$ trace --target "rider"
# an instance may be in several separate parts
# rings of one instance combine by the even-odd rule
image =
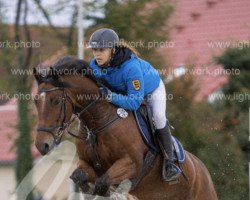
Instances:
[[[94,56],[90,63],[90,67],[93,69],[95,77],[100,77],[107,81],[113,88],[111,92],[107,87],[101,87],[100,90],[102,97],[119,107],[129,110],[137,110],[140,106],[144,98],[148,95],[147,101],[152,110],[153,116],[155,121],[156,131],[164,157],[163,168],[163,179],[166,181],[173,181],[178,179],[182,171],[173,163],[173,151],[170,128],[169,127],[169,123],[166,117],[166,93],[164,84],[160,77],[159,73],[146,61],[139,58],[137,51],[125,43],[120,41],[118,36],[114,30],[105,28],[102,28],[97,30],[91,35],[88,48],[91,48]]]

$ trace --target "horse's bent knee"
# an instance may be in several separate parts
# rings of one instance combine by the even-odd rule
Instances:
[[[108,178],[107,175],[105,175],[101,176],[101,177],[97,179],[95,186],[94,193],[92,194],[97,195],[105,196],[108,191],[109,187],[110,186],[108,182]]]
[[[70,177],[73,181],[74,183],[80,187],[83,192],[87,192],[89,190],[88,179],[88,178],[85,172],[83,171],[82,170],[82,169],[78,167],[72,174]]]

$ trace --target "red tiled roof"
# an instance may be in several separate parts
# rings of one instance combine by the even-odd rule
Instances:
[[[17,103],[15,99],[12,99],[5,104],[0,106],[0,133],[1,131],[0,138],[0,162],[3,163],[9,163],[15,161],[16,157],[16,154],[14,146],[15,140],[17,136],[17,132],[16,128],[17,122]],[[39,154],[33,144],[32,146],[32,152],[34,157],[37,157]]]
[[[16,157],[16,154],[14,146],[14,143],[17,136],[17,129],[15,128],[17,124],[17,101],[13,98],[6,103],[2,105],[0,105],[0,162],[3,163],[9,163],[15,161]],[[41,66],[45,66],[55,62],[56,59],[62,55],[65,54],[66,49],[64,48],[57,52],[51,57],[47,60],[42,63]],[[40,154],[34,145],[32,145],[32,151],[33,157],[38,157]],[[32,94],[36,94],[37,89],[36,85],[35,87],[32,87]]]
[[[250,46],[250,0],[205,0],[201,1],[193,0],[185,1],[187,0],[180,0],[175,2],[175,12],[171,18],[170,22],[172,29],[170,32],[170,41],[174,42],[174,48],[162,48],[159,52],[163,55],[167,53],[170,56],[165,60],[174,67],[189,63],[194,64],[196,67],[201,69],[205,67],[211,71],[222,67],[213,63],[213,56],[221,54],[226,48],[209,46],[208,42],[221,42],[234,41],[235,43],[231,42],[232,45],[237,44],[236,41],[241,41],[246,40]],[[210,74],[206,74],[196,75],[196,80],[200,88],[196,98],[198,101],[203,99],[222,86],[227,82],[227,76],[223,74],[212,75]],[[214,2],[212,4],[206,2]]]
[[[1,131],[0,138],[0,147],[1,145],[0,152],[0,161],[6,161],[4,162],[16,160],[15,159],[15,154],[11,149],[12,146],[16,136],[16,132],[14,127],[16,124],[17,117],[16,114],[16,105],[12,105],[8,103],[0,107],[0,133]]]

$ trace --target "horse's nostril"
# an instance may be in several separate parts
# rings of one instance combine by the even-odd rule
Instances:
[[[47,153],[48,153],[49,149],[49,145],[50,144],[46,143],[44,145],[44,152]]]

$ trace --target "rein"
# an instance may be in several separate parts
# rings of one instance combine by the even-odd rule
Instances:
[[[38,127],[36,131],[42,131],[50,133],[53,136],[55,145],[59,145],[61,141],[62,137],[66,130],[68,134],[76,138],[84,141],[88,141],[90,145],[93,152],[93,163],[94,167],[99,173],[103,173],[101,162],[96,149],[97,143],[97,134],[103,131],[111,126],[119,120],[127,117],[127,115],[122,112],[122,113],[117,110],[117,114],[114,118],[103,125],[91,131],[87,126],[84,126],[84,130],[87,134],[87,137],[81,137],[75,134],[68,130],[69,126],[74,122],[76,118],[80,118],[82,114],[86,112],[90,108],[95,105],[100,98],[100,96],[93,101],[92,101],[78,113],[74,109],[74,104],[72,100],[63,87],[55,87],[50,89],[44,90],[39,90],[38,92],[39,94],[43,92],[47,93],[48,92],[52,92],[58,90],[63,90],[59,119],[63,111],[63,119],[60,125],[56,125],[51,127]],[[152,151],[148,151],[145,158],[143,163],[143,167],[140,175],[132,179],[132,186],[131,190],[133,190],[141,181],[144,177],[153,167],[156,156]],[[67,100],[71,104],[73,108],[73,112],[76,116],[66,122],[65,123],[66,115],[66,106]],[[56,133],[53,132],[57,129]],[[125,113],[127,112],[122,109]]]
[[[90,108],[96,104],[96,103],[100,98],[100,96],[93,101],[91,102],[78,113],[74,111],[74,106],[73,102],[70,97],[66,92],[64,87],[55,87],[47,90],[42,90],[38,91],[39,94],[43,92],[50,92],[58,90],[63,90],[63,95],[59,117],[59,119],[63,111],[63,119],[60,125],[56,125],[51,127],[39,127],[38,126],[37,131],[42,131],[50,133],[53,136],[55,145],[59,145],[61,141],[62,137],[66,130],[68,134],[78,139],[85,141],[89,141],[89,143],[92,149],[93,153],[93,162],[96,169],[97,170],[101,172],[102,170],[101,162],[96,149],[96,142],[97,134],[103,131],[114,124],[116,121],[122,118],[118,115],[117,115],[110,121],[109,121],[100,127],[98,127],[94,130],[90,130],[87,126],[85,126],[85,130],[87,133],[87,137],[85,138],[77,135],[68,130],[69,127],[75,120],[77,118],[79,119],[83,113],[84,113]],[[71,104],[73,108],[73,112],[76,116],[71,119],[67,122],[65,122],[66,116],[66,105],[67,101]],[[56,133],[54,133],[55,128],[56,129],[57,129]]]
[[[39,94],[45,92],[50,92],[58,90],[63,90],[63,95],[62,100],[59,117],[58,117],[59,119],[63,111],[63,119],[60,125],[55,125],[51,127],[39,127],[38,126],[37,131],[42,131],[50,133],[53,137],[54,138],[54,142],[57,146],[59,144],[63,135],[65,129],[69,127],[70,125],[74,120],[74,117],[73,120],[69,120],[68,122],[65,122],[66,114],[66,101],[69,97],[66,93],[64,89],[65,88],[56,87],[46,90],[42,90],[38,91]],[[53,133],[56,128],[57,130],[55,134]]]

